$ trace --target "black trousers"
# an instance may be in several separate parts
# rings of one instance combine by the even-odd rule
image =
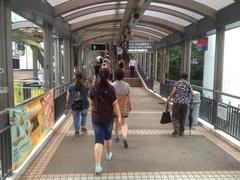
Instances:
[[[130,71],[132,79],[133,78],[135,73],[135,66],[130,66]]]
[[[184,132],[185,128],[184,128],[186,116],[187,110],[187,104],[185,104],[173,103],[172,116],[173,125],[174,129],[179,131],[180,129],[180,133]]]

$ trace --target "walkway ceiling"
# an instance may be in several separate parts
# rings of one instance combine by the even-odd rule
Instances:
[[[184,38],[203,35],[206,31],[218,28],[218,26],[222,26],[226,23],[236,20],[240,20],[240,15],[237,15],[240,9],[240,5],[239,0],[223,0],[219,1],[213,0],[127,0],[129,1],[118,0],[44,0],[40,2],[37,0],[32,0],[30,4],[29,0],[12,0],[13,8],[19,11],[26,11],[26,8],[21,7],[20,1],[30,7],[33,11],[38,8],[33,5],[35,1],[40,7],[44,8],[45,15],[39,13],[46,20],[50,23],[57,26],[60,32],[64,24],[65,31],[68,26],[73,38],[77,43],[86,43],[98,41],[114,41],[129,40],[133,39],[138,40],[146,40],[158,44],[167,45],[170,41],[174,42]],[[228,12],[232,8],[234,12]],[[226,17],[227,11],[230,15]],[[58,24],[54,19],[58,19]],[[36,12],[42,11],[41,9]]]

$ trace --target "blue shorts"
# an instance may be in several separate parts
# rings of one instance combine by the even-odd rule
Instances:
[[[95,143],[99,143],[104,145],[104,140],[109,140],[110,138],[111,140],[113,127],[114,121],[113,119],[112,121],[100,123],[97,123],[93,121],[93,126],[95,137]]]

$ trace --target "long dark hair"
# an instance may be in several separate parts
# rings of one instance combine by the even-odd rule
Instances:
[[[99,72],[100,82],[97,86],[97,93],[101,95],[106,95],[108,92],[110,85],[108,81],[110,75],[110,71],[106,68],[101,68]]]

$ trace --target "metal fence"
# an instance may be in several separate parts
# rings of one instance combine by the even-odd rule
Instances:
[[[12,149],[11,148],[11,136],[9,120],[9,113],[7,109],[5,110],[0,112],[0,156],[0,179],[3,179],[8,176],[11,172],[12,163],[11,156]]]
[[[67,83],[59,87],[54,88],[55,93],[53,94],[55,94],[54,103],[54,111],[55,123],[59,118],[60,117],[67,112],[67,110],[65,106],[66,102],[67,86],[68,88],[69,83]]]
[[[7,109],[0,112],[0,179],[5,179],[8,175],[12,173],[12,161],[11,156],[12,158],[11,135],[11,127],[9,119],[9,110]],[[65,102],[67,87],[70,84],[68,83],[65,84],[59,87],[54,88],[55,94],[54,100],[55,118],[55,123],[63,113],[66,113]],[[38,94],[39,93],[35,93],[36,97],[28,97],[31,99],[27,99],[19,105],[23,105],[37,98]],[[43,92],[39,92],[40,96]]]
[[[149,89],[153,90],[153,79],[145,72],[143,70],[140,65],[139,67],[138,65],[138,71],[144,82],[148,88]]]
[[[38,96],[44,93],[46,91],[43,88],[39,87],[15,87],[14,90],[14,104],[17,105],[22,103],[27,100]]]
[[[239,140],[240,140],[240,109],[227,104],[221,103],[219,103],[209,98],[201,96],[201,104],[199,114],[200,118],[201,118],[213,125],[216,128],[220,129],[235,138]]]
[[[216,129],[219,129],[239,140],[240,140],[240,108],[235,107],[225,103],[219,102],[216,101],[208,97],[204,97],[202,94],[201,99],[201,103],[199,111],[199,117],[213,125]],[[176,81],[166,79],[164,84],[160,84],[160,95],[163,97],[167,98],[170,94],[173,86]],[[192,86],[194,90],[199,90],[200,92],[205,91],[211,91],[212,93],[216,93],[223,96],[223,95],[226,96],[237,99],[240,99],[240,97],[217,91],[212,90],[197,86],[193,85]],[[146,84],[147,80],[146,82],[146,76],[143,71],[139,67],[139,72],[143,79]]]

